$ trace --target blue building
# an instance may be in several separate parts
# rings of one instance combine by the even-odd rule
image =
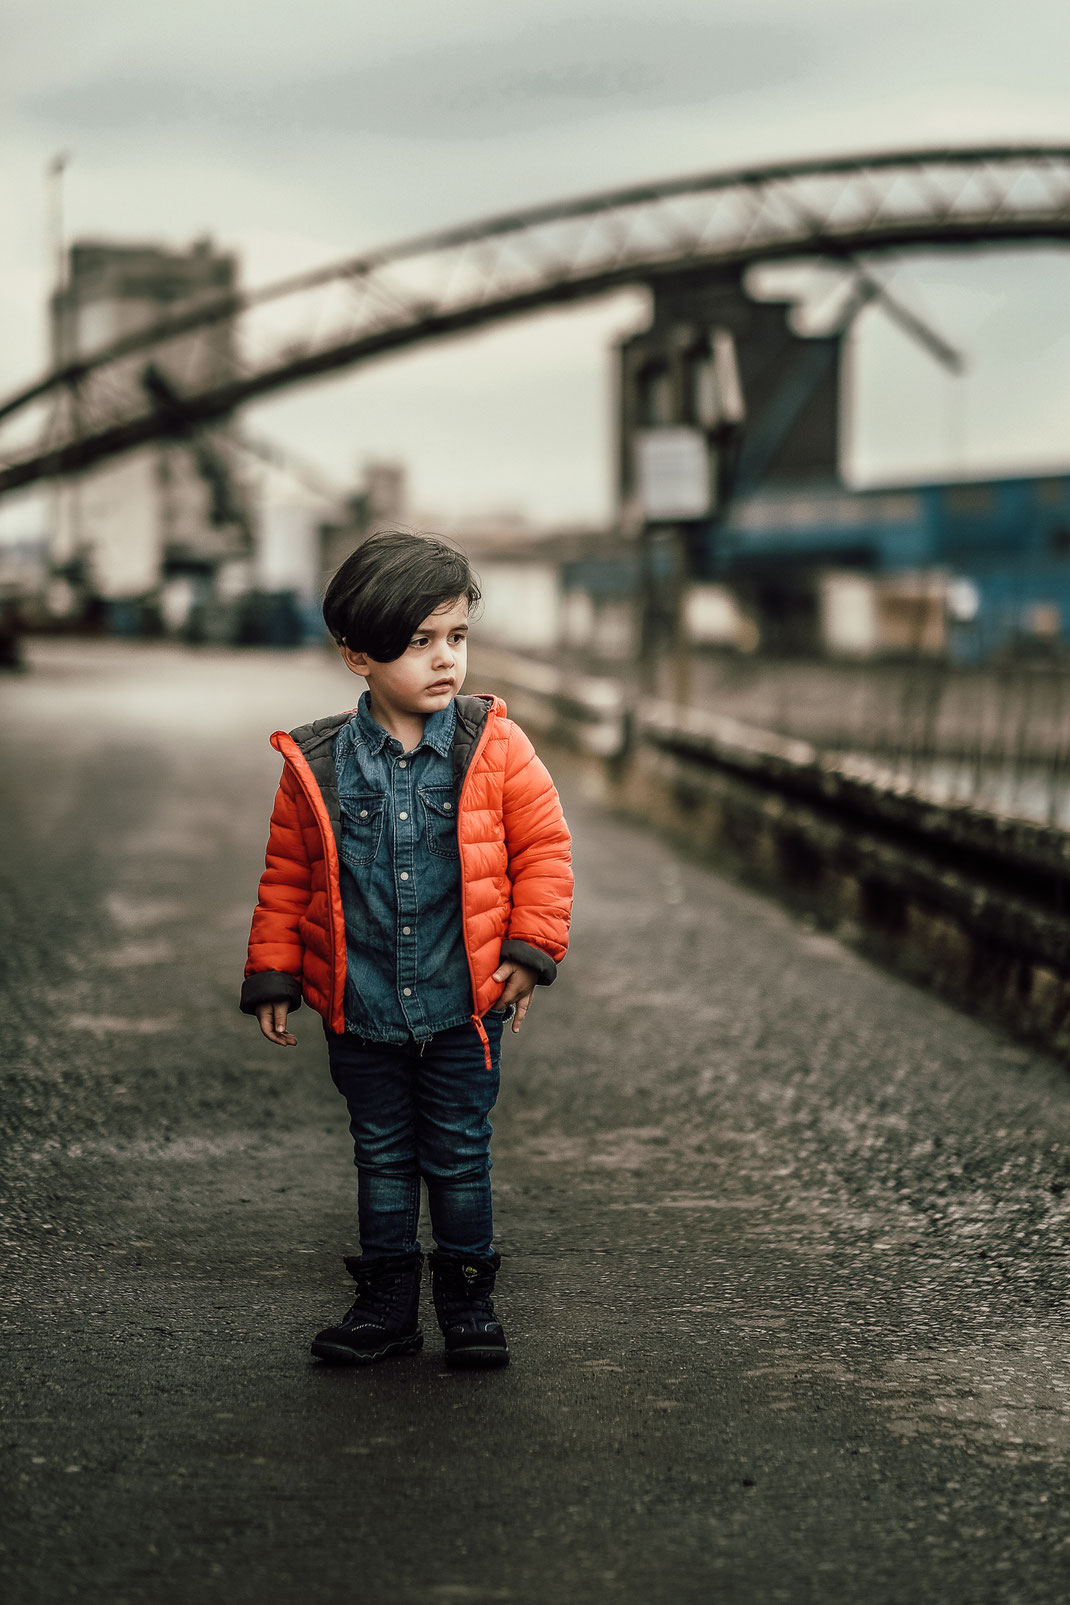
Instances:
[[[979,661],[1008,650],[1047,650],[1070,643],[1070,476],[1065,474],[902,486],[852,491],[835,484],[767,487],[736,499],[723,523],[706,525],[695,531],[693,550],[695,578],[723,582],[742,595],[775,634],[779,625],[788,647],[817,643],[818,584],[830,571],[870,576],[889,593],[895,590],[895,576],[927,576],[940,584],[946,611],[946,651],[957,662]]]

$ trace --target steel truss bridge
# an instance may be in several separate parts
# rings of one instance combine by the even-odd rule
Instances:
[[[185,303],[178,314],[67,362],[0,402],[0,494],[82,469],[157,438],[186,434],[226,420],[244,405],[288,387],[426,342],[530,312],[685,273],[731,271],[759,262],[810,256],[857,267],[859,257],[911,248],[1051,241],[1070,239],[1070,146],[1001,147],[889,153],[723,171],[606,192],[431,233],[254,290]]]

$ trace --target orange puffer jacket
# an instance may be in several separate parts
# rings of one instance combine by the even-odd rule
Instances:
[[[504,990],[492,974],[504,959],[530,965],[543,985],[552,981],[567,948],[572,888],[570,838],[553,782],[522,729],[506,717],[505,703],[494,696],[459,696],[452,757],[454,778],[460,790],[457,813],[463,930],[472,990],[472,1021],[487,1046],[481,1018]],[[295,1010],[303,997],[337,1033],[345,1030],[346,937],[339,876],[340,818],[333,741],[351,711],[270,738],[286,761],[272,814],[266,860],[253,919],[240,1007],[249,1014],[264,1002],[286,1001]]]

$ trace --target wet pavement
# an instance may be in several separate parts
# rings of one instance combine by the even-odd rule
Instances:
[[[272,1049],[234,1005],[278,762],[267,733],[351,702],[353,681],[321,654],[187,653],[178,648],[50,643],[33,649],[34,671],[0,683],[4,748],[2,953],[9,978],[4,1054],[3,1522],[0,1588],[17,1605],[223,1605],[639,1604],[1063,1603],[1070,1594],[1067,1464],[1070,1451],[1070,1079],[1064,1070],[866,964],[828,937],[598,809],[577,773],[559,772],[578,851],[574,953],[506,1052],[494,1147],[501,1300],[514,1363],[489,1376],[445,1372],[428,1304],[424,1352],[365,1370],[332,1370],[308,1361],[308,1337],[349,1303],[340,1255],[355,1248],[355,1185],[343,1107],[329,1081],[317,1018],[297,1014],[298,1050]]]

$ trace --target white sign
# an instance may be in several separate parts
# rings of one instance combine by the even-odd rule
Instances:
[[[634,437],[636,476],[639,498],[645,518],[649,520],[667,520],[705,517],[711,512],[710,456],[706,437],[697,429],[681,426],[639,430]]]

